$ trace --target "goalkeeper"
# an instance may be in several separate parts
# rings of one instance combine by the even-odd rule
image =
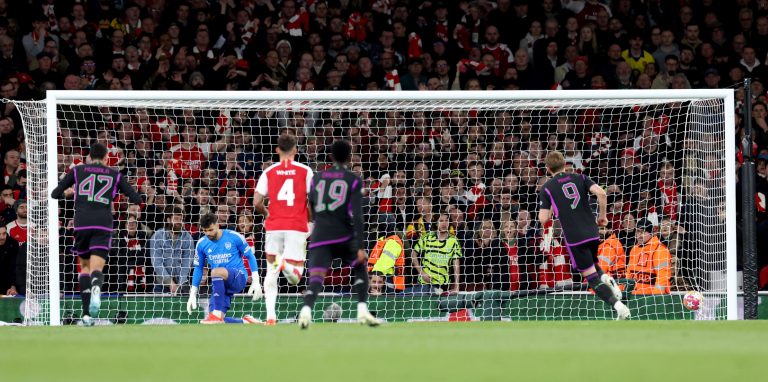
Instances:
[[[197,292],[202,279],[204,265],[208,264],[210,269],[212,292],[210,300],[210,313],[201,323],[206,324],[237,323],[253,324],[259,322],[250,315],[246,315],[241,319],[230,318],[225,315],[231,304],[232,297],[243,290],[247,282],[247,271],[243,262],[243,256],[247,257],[251,268],[251,286],[247,293],[253,296],[253,300],[259,300],[263,295],[253,248],[248,245],[246,239],[238,233],[227,229],[220,229],[215,214],[206,214],[201,218],[200,227],[205,235],[197,242],[194,263],[194,269],[189,299],[187,303],[187,313],[192,314],[193,309],[197,309]]]

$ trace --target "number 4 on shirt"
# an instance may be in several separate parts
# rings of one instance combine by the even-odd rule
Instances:
[[[294,206],[295,197],[294,188],[294,179],[286,179],[279,191],[277,196],[277,200],[286,202],[287,206]]]

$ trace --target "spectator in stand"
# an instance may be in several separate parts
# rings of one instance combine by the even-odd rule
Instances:
[[[20,244],[26,243],[27,241],[28,217],[27,212],[27,201],[23,199],[19,199],[14,204],[14,210],[16,214],[16,219],[5,226],[8,234],[12,239]]]
[[[673,55],[667,55],[663,61],[666,69],[666,71],[656,76],[656,78],[654,79],[651,87],[654,89],[667,89],[671,87],[673,77],[678,74],[679,64],[679,60],[677,56]]]
[[[58,36],[49,33],[49,21],[47,15],[39,14],[34,17],[32,24],[32,30],[22,38],[22,44],[26,53],[28,63],[29,62],[35,59],[36,56],[44,50],[46,38],[50,38],[58,42]]]
[[[256,245],[264,240],[261,231],[256,230],[256,226],[254,222],[253,214],[252,210],[244,209],[237,218],[236,232],[243,236],[250,247],[256,251],[255,257],[259,262],[263,258],[260,254],[260,245]],[[247,258],[243,257],[243,262],[250,275],[251,268],[251,264],[249,264]],[[263,269],[264,264],[260,264],[257,269]]]
[[[683,39],[681,39],[681,45],[690,49],[695,52],[702,43],[702,41],[699,36],[700,36],[700,28],[698,24],[694,23],[689,24],[685,25],[685,31]]]
[[[681,273],[678,268],[679,266],[678,258],[682,247],[682,235],[686,232],[671,219],[665,218],[660,222],[658,235],[659,239],[667,248],[669,250],[672,263],[674,277],[671,283],[674,286],[681,288],[685,286],[685,280],[681,277]]]
[[[622,57],[629,65],[632,72],[642,73],[644,71],[646,64],[655,62],[653,56],[643,48],[643,36],[639,32],[635,32],[630,35],[629,41],[630,43],[629,49],[624,50],[622,53]]]
[[[9,223],[16,219],[16,214],[14,209],[14,205],[17,199],[14,195],[14,191],[13,188],[7,185],[2,185],[0,188],[0,226],[5,227]]]
[[[236,214],[236,210],[224,203],[220,203],[216,208],[216,214],[220,225],[222,229],[226,229],[235,230],[235,226],[234,221]]]
[[[147,282],[147,275],[154,274],[148,270],[150,263],[147,256],[147,233],[141,229],[137,218],[133,216],[127,216],[122,228],[114,238],[112,249],[114,253],[109,257],[105,274],[109,292],[122,293],[151,293],[152,289],[147,287],[152,282]]]
[[[18,150],[13,149],[6,151],[4,156],[3,175],[1,183],[12,187],[15,186],[18,178],[18,173],[25,168],[25,165],[20,162],[20,154]]]
[[[653,54],[654,61],[659,64],[660,73],[666,73],[668,70],[666,63],[667,57],[671,56],[680,57],[680,50],[678,46],[675,42],[675,36],[672,30],[668,29],[664,29],[661,33],[661,43]]]
[[[189,287],[189,279],[194,253],[195,244],[191,235],[183,227],[183,210],[175,206],[168,206],[164,212],[166,227],[159,229],[150,239],[150,249],[152,264],[154,271],[154,293],[168,293],[175,295],[182,293]]]
[[[197,127],[192,125],[188,125],[180,127],[180,133],[183,138],[181,143],[174,146],[170,149],[174,160],[178,161],[178,164],[173,166],[177,175],[184,179],[199,179],[202,171],[205,167],[206,161],[206,156],[198,144]]]
[[[434,221],[434,212],[431,200],[427,197],[421,197],[416,199],[415,215],[413,221],[406,228],[406,237],[411,240],[418,240],[418,238],[432,230]]]
[[[510,274],[510,255],[502,243],[497,237],[494,222],[489,219],[484,219],[476,226],[478,227],[474,234],[473,240],[467,242],[464,248],[464,256],[462,272],[463,278],[462,283],[463,289],[468,291],[481,290],[509,290]]]
[[[669,251],[654,232],[653,224],[646,219],[640,219],[637,223],[637,228],[636,232],[637,242],[630,252],[629,261],[627,267],[627,278],[635,280],[636,284],[632,293],[637,295],[670,294],[671,264],[671,256]]]
[[[21,288],[17,288],[17,254],[20,249],[18,243],[9,236],[6,227],[0,227],[0,295],[15,296]]]
[[[516,222],[513,220],[509,219],[502,221],[499,231],[499,239],[503,244],[509,258],[510,291],[516,291],[520,289],[520,270],[518,262],[518,232]]]

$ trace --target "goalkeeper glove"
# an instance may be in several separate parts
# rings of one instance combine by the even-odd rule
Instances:
[[[187,302],[187,312],[191,315],[193,310],[197,309],[197,297],[198,287],[192,286],[190,288],[189,298]]]
[[[252,300],[255,301],[261,299],[263,296],[263,292],[261,284],[259,275],[253,271],[252,276],[252,282],[247,294],[252,296]]]

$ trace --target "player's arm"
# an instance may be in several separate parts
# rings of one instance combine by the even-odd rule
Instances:
[[[413,265],[416,269],[417,273],[425,282],[430,283],[431,279],[429,275],[425,272],[424,272],[423,268],[420,263],[419,258],[421,255],[421,248],[423,248],[423,242],[425,239],[425,235],[421,235],[423,236],[419,239],[411,252],[411,258]]]
[[[542,227],[546,225],[552,217],[551,204],[552,202],[548,194],[544,188],[539,194],[539,206],[538,219]]]
[[[316,206],[318,196],[315,191],[314,188],[314,183],[315,185],[314,178],[310,183],[310,185],[307,190],[308,190],[307,195],[309,206],[308,204],[308,209],[310,212],[308,213],[310,220],[310,222],[313,214],[315,204]]]
[[[55,189],[51,192],[51,197],[55,199],[62,199],[64,196],[66,190],[73,186],[75,182],[74,175],[75,169],[71,169],[73,170],[66,174],[64,178],[60,181]]]
[[[457,293],[459,292],[460,278],[460,259],[462,256],[462,250],[457,243],[454,247],[452,258],[453,257],[452,265],[453,269],[453,282],[452,291]]]
[[[264,204],[264,200],[268,194],[268,190],[267,177],[265,172],[262,173],[257,183],[256,190],[254,194],[254,200],[253,205],[256,212],[262,215],[266,218],[268,217],[269,213]]]
[[[139,204],[143,202],[141,195],[134,189],[134,187],[129,184],[125,176],[121,176],[118,186],[120,192],[129,197],[129,202],[132,204]]]
[[[306,181],[307,199],[308,206],[307,211],[307,218],[308,224],[310,228],[310,235],[312,230],[313,224],[313,205],[311,199],[311,191],[314,185],[314,172],[310,169],[307,173]]]
[[[246,257],[249,263],[251,271],[251,285],[248,291],[248,294],[253,296],[252,300],[258,300],[264,296],[258,271],[258,263],[255,257],[254,250],[247,242],[243,235],[237,234],[236,247],[241,257]]]
[[[607,223],[607,195],[604,189],[600,186],[590,181],[588,181],[592,184],[588,187],[589,192],[596,196],[598,201],[598,224],[604,227]]]
[[[189,297],[187,304],[187,310],[188,314],[192,314],[192,310],[197,309],[197,292],[203,277],[203,271],[206,259],[205,254],[201,247],[202,240],[197,243],[195,252],[196,252],[193,263],[194,267]]]
[[[459,258],[455,258],[452,263],[453,269],[453,280],[452,291],[457,293],[459,292],[460,278],[460,262]]]

